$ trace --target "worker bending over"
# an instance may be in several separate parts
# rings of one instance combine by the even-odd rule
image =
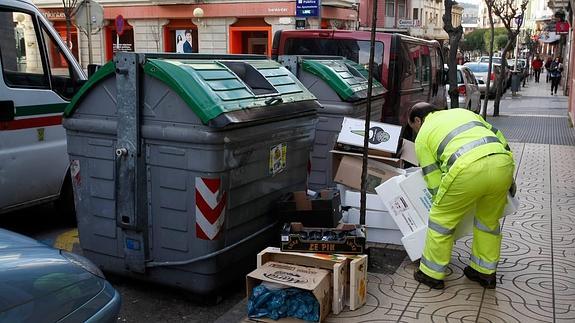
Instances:
[[[501,235],[499,221],[504,211],[507,201],[507,193],[513,183],[514,161],[507,142],[502,133],[478,115],[466,109],[437,110],[433,105],[426,103],[418,103],[409,110],[409,125],[417,135],[415,142],[415,150],[429,189],[433,196],[433,204],[430,211],[426,241],[419,268],[413,275],[416,280],[433,288],[440,289],[444,287],[445,273],[451,258],[455,228],[467,213],[475,209],[473,240],[470,265],[465,268],[464,273],[468,278],[479,283],[485,288],[496,288],[496,269],[500,257]]]

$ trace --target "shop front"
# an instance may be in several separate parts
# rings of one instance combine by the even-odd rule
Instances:
[[[357,23],[357,12],[354,6],[355,1],[339,0],[337,6],[323,5],[319,17],[296,17],[296,0],[259,2],[246,1],[230,3],[226,1],[188,4],[160,5],[153,1],[149,1],[149,5],[142,5],[143,1],[126,1],[111,1],[104,3],[104,28],[92,37],[94,63],[102,64],[111,59],[116,51],[201,53],[212,54],[258,54],[271,55],[271,46],[273,35],[277,30],[296,29],[296,23],[305,20],[304,28],[321,28],[354,29]],[[85,67],[88,63],[83,61],[87,56],[87,36],[80,34],[74,26],[72,47]],[[115,20],[121,14],[125,23],[121,34],[116,31]],[[61,26],[65,19],[54,14],[52,19],[65,36],[65,30]],[[46,12],[62,10],[57,8],[41,8]]]

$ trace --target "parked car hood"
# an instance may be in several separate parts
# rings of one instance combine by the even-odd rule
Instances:
[[[45,321],[55,321],[62,317],[97,294],[104,287],[104,281],[63,257],[58,250],[21,235],[0,228],[0,321],[26,317],[25,312],[30,311],[36,311],[46,307],[51,309]]]

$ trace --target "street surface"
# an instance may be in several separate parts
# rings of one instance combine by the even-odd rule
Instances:
[[[447,279],[447,290],[438,294],[422,288],[411,277],[412,265],[406,262],[395,275],[382,278],[371,273],[368,305],[356,312],[344,312],[338,316],[328,318],[334,322],[355,322],[384,318],[413,322],[430,321],[445,321],[452,319],[475,322],[493,321],[512,322],[529,322],[538,321],[573,322],[575,318],[573,298],[568,299],[567,294],[572,296],[575,289],[575,267],[568,265],[558,258],[552,264],[553,254],[544,250],[552,250],[553,244],[541,233],[524,241],[520,228],[525,221],[518,213],[517,217],[508,217],[504,225],[511,233],[504,238],[503,265],[501,280],[495,294],[470,287],[464,290],[452,290],[458,297],[447,297],[455,279],[465,281],[460,272],[467,258],[458,256],[453,266],[452,277]],[[557,173],[549,174],[550,164],[557,162],[549,159],[551,155],[573,161],[575,149],[565,150],[561,147],[575,147],[575,131],[568,126],[566,97],[548,95],[549,84],[531,82],[514,97],[507,91],[501,102],[501,117],[492,118],[493,102],[489,103],[487,120],[503,131],[512,144],[518,167],[518,179],[522,179],[536,190],[537,182],[549,183],[550,179],[562,175]],[[110,281],[122,296],[122,307],[118,322],[236,322],[245,318],[245,290],[244,281],[240,281],[221,293],[223,298],[217,305],[213,305],[214,300],[194,297],[182,291],[149,283],[107,275]],[[0,227],[15,231],[34,238],[47,244],[81,253],[77,239],[74,223],[60,218],[50,206],[41,206],[0,216]],[[520,198],[523,210],[532,204],[542,211],[533,215],[540,220],[550,218],[546,210],[553,206],[537,206],[550,198],[529,195],[525,188]],[[557,228],[558,223],[546,224],[530,229],[537,231],[556,227],[560,234],[575,230],[573,223],[574,214],[561,214],[558,220],[572,221]],[[563,248],[563,254],[573,262],[575,256],[572,240],[554,235],[555,244]],[[528,255],[536,256],[537,247],[541,258],[539,267],[529,267]],[[437,301],[446,300],[444,307],[424,300],[431,297]],[[530,168],[538,172],[539,179],[529,179]],[[515,249],[525,251],[522,256],[507,254]],[[528,285],[531,279],[541,281],[539,287]],[[464,253],[466,247],[459,244],[454,252]],[[522,278],[522,271],[533,269],[527,276]],[[564,198],[573,197],[571,193],[564,191]],[[555,282],[548,271],[561,281]],[[445,308],[449,305],[454,310],[450,311]],[[535,245],[531,246],[530,241],[535,239]],[[538,163],[537,159],[541,159],[542,167]],[[463,309],[471,311],[465,315]],[[434,313],[433,306],[439,307]]]

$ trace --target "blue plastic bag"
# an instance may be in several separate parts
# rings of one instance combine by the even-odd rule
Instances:
[[[268,317],[274,320],[286,317],[292,317],[308,321],[318,322],[319,318],[320,307],[317,300],[311,292],[295,288],[276,289],[272,290],[261,284],[253,288],[253,292],[248,301],[248,317],[255,318]]]

